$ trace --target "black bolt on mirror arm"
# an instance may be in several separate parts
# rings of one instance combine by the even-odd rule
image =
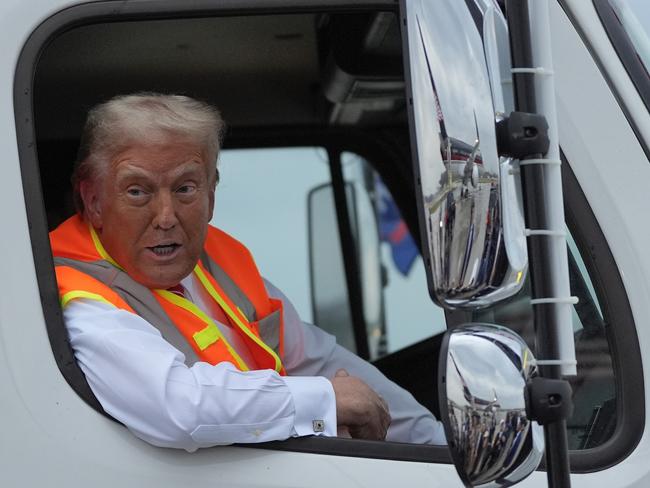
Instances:
[[[526,386],[525,392],[526,412],[530,419],[537,421],[541,425],[545,425],[569,418],[573,412],[572,391],[570,384],[566,380],[535,377],[529,380]]]
[[[535,154],[546,154],[549,148],[550,142],[548,134],[548,123],[543,115],[532,113],[514,111],[509,116],[497,121],[496,132],[498,152],[502,156],[509,156],[520,160]]]

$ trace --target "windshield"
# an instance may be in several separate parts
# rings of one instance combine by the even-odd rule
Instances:
[[[650,2],[647,0],[610,0],[613,9],[626,32],[646,70],[650,68]]]

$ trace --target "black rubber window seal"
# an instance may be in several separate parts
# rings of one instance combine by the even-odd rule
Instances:
[[[618,267],[609,248],[605,237],[573,171],[562,153],[563,164],[562,173],[565,204],[565,218],[589,274],[605,319],[609,323],[607,334],[615,376],[617,424],[612,436],[602,444],[594,448],[571,452],[571,471],[575,473],[585,473],[599,471],[618,464],[632,452],[639,442],[645,426],[645,392],[640,347],[632,312]]]
[[[650,78],[647,68],[639,57],[638,53],[613,8],[609,0],[593,0],[596,11],[619,58],[648,110],[650,110]]]

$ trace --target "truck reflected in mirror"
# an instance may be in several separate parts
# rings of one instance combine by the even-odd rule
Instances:
[[[508,486],[525,478],[537,468],[544,452],[543,429],[527,414],[525,393],[528,380],[537,375],[534,357],[525,342],[517,334],[506,328],[488,324],[473,324],[453,329],[447,332],[442,344],[439,371],[439,395],[441,416],[452,457],[458,472],[465,485],[487,487]]]

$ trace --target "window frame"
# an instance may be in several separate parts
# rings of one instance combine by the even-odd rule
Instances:
[[[397,11],[397,6],[393,0],[224,0],[218,6],[208,0],[198,0],[190,4],[182,0],[164,1],[135,0],[127,3],[119,1],[105,1],[75,5],[56,13],[39,25],[28,38],[20,54],[15,71],[13,96],[18,150],[27,217],[30,224],[30,240],[43,312],[53,354],[60,371],[73,390],[90,406],[108,417],[95,397],[77,363],[65,332],[54,271],[37,153],[34,120],[33,82],[38,60],[45,47],[56,37],[73,28],[95,23],[195,17],[270,14],[289,14],[333,10],[351,12],[371,9]],[[447,447],[318,437],[305,437],[261,444],[239,445],[257,448],[403,461],[451,464]],[[399,149],[386,144],[378,137],[371,137],[362,131],[336,129],[323,132],[323,128],[293,130],[288,128],[282,131],[282,146],[313,145],[352,151],[374,160],[385,159]],[[269,131],[250,137],[232,137],[225,146],[235,148],[277,146],[277,132]],[[399,185],[396,199],[411,229],[415,218],[415,210],[408,212],[410,193],[408,185]],[[413,184],[402,174],[402,182]]]
[[[569,164],[563,164],[562,176],[564,185],[565,215],[567,223],[572,222],[576,229],[583,229],[584,237],[581,241],[574,235],[579,250],[588,269],[593,266],[599,269],[598,275],[607,277],[607,287],[602,279],[589,274],[602,307],[605,291],[614,293],[607,302],[610,313],[602,308],[603,314],[617,316],[617,327],[610,330],[611,340],[610,344],[618,397],[617,406],[618,425],[612,437],[602,445],[588,450],[570,452],[571,470],[577,473],[587,473],[606,469],[619,463],[631,453],[640,441],[645,427],[645,400],[643,371],[637,333],[629,303],[621,277],[605,238]],[[646,109],[650,110],[650,79],[640,71],[645,69],[626,33],[623,29],[608,0],[592,0],[593,6],[615,51],[643,101]],[[605,68],[602,60],[565,0],[557,0],[559,4],[586,48],[614,97],[645,155],[650,159],[650,148],[642,136],[638,125],[624,101],[620,91]],[[562,162],[567,163],[563,153]]]
[[[632,452],[640,441],[645,427],[645,390],[640,348],[633,315],[620,273],[605,237],[570,165],[562,153],[565,219],[586,267],[602,311],[605,322],[615,316],[616,322],[605,327],[609,344],[615,380],[617,425],[612,436],[602,444],[594,448],[570,452],[571,471],[577,473],[585,473],[599,471],[618,464]]]

